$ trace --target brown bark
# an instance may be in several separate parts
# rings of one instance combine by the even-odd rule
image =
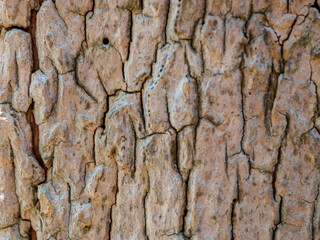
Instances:
[[[111,0],[107,1],[97,0],[0,0],[0,239],[76,240],[81,239],[161,239],[165,240],[200,239],[320,239],[319,219],[320,145],[319,87],[320,83],[320,22],[319,3],[312,0],[295,1],[291,0]]]

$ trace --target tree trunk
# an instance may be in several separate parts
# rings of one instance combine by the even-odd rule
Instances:
[[[162,240],[305,239],[320,239],[320,101],[320,3],[313,0],[55,0],[0,0],[0,239],[63,240]]]

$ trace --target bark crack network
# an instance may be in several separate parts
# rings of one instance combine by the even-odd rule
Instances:
[[[320,239],[320,211],[319,202],[320,170],[319,166],[320,144],[319,88],[320,84],[319,55],[320,38],[319,1],[309,0],[293,1],[261,0],[257,1],[203,0],[111,0],[105,1],[77,0],[7,0],[0,3],[0,154],[0,239],[34,240],[39,239],[107,239],[176,240],[189,239],[217,240],[250,239]]]

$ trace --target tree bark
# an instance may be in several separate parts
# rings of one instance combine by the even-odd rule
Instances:
[[[320,24],[319,1],[309,0],[102,0],[0,0],[0,239],[77,240],[101,239],[114,240],[163,240],[306,239],[320,239],[320,101]]]

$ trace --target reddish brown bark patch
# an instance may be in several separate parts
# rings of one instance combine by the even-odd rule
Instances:
[[[30,234],[30,240],[37,240],[37,238],[35,230],[31,227]]]
[[[39,11],[33,10],[32,9],[30,20],[30,26],[25,30],[30,33],[32,40],[32,45],[33,61],[34,67],[33,71],[35,72],[36,71],[39,69],[39,63],[38,52],[36,44],[36,30],[37,12]]]

